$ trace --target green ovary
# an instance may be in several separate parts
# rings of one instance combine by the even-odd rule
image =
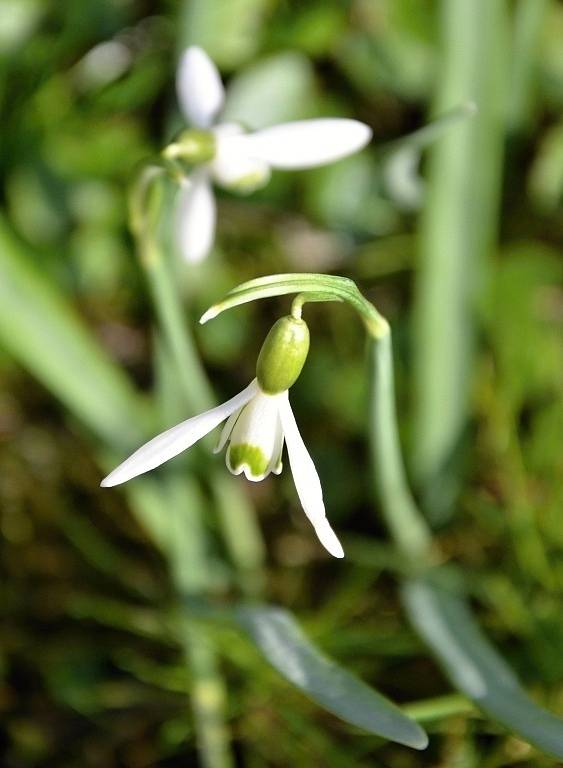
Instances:
[[[239,473],[244,466],[248,467],[249,473],[254,477],[260,477],[266,473],[269,463],[269,459],[259,447],[246,444],[239,444],[235,445],[231,444],[227,454],[227,463],[230,470],[235,473]]]

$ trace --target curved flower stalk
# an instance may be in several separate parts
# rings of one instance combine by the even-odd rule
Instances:
[[[197,166],[192,173],[182,178],[176,214],[177,224],[176,234],[180,251],[187,261],[198,262],[205,258],[213,245],[216,220],[216,207],[212,184],[247,193],[267,184],[272,169],[294,170],[310,168],[336,161],[361,149],[370,141],[373,132],[367,125],[352,119],[324,118],[291,122],[249,133],[238,123],[222,123],[220,117],[225,101],[225,93],[219,73],[213,62],[201,48],[194,46],[187,49],[181,57],[177,73],[177,94],[182,113],[192,129],[184,132],[164,150],[164,157],[171,161],[181,160]]]
[[[216,453],[226,447],[226,465],[235,476],[243,473],[250,481],[260,481],[271,473],[280,474],[282,470],[282,450],[286,441],[291,469],[301,503],[322,544],[334,557],[344,557],[344,551],[326,517],[321,484],[313,462],[300,435],[289,400],[288,391],[300,374],[309,350],[309,330],[296,309],[296,315],[279,319],[269,333],[263,345],[257,362],[256,377],[243,391],[219,406],[187,420],[169,429],[142,446],[104,479],[100,485],[108,487],[120,484],[157,467],[190,447],[224,421],[226,421],[216,448]]]

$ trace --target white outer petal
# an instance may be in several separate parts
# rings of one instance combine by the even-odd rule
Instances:
[[[338,558],[344,557],[344,551],[336,535],[332,529],[326,517],[321,484],[314,464],[301,437],[288,398],[280,401],[280,407],[279,411],[287,445],[290,464],[297,492],[306,515],[312,524],[319,539],[325,548],[334,556]]]
[[[224,103],[225,95],[220,75],[215,65],[208,55],[199,47],[193,46],[186,49],[181,56],[177,69],[176,82],[177,97],[182,111],[187,121],[197,128],[207,128],[213,124]]]
[[[157,436],[141,447],[105,478],[101,484],[104,488],[117,485],[155,468],[187,449],[204,436],[235,411],[251,400],[258,389],[258,383],[254,379],[243,391],[226,402],[210,410],[189,419],[171,428]]]
[[[208,172],[204,169],[200,169],[182,182],[178,195],[176,206],[176,237],[179,250],[185,260],[192,263],[197,263],[203,260],[209,253],[213,245],[215,235],[216,215],[216,204]]]
[[[232,145],[237,145],[237,151],[244,155],[267,163],[273,168],[289,170],[310,168],[333,162],[358,151],[367,145],[373,133],[368,126],[356,120],[335,118],[321,118],[317,119],[292,122],[268,128],[232,139]]]

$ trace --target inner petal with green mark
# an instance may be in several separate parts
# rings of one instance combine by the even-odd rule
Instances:
[[[285,396],[286,392],[279,395],[268,395],[259,391],[241,411],[233,425],[226,457],[227,468],[234,474],[244,473],[248,480],[260,481],[272,471],[279,472],[283,439],[279,414],[279,398]]]

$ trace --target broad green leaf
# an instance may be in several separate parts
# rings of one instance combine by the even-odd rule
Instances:
[[[273,667],[311,699],[343,720],[366,731],[417,749],[424,749],[428,742],[427,736],[420,726],[401,712],[395,705],[321,653],[305,636],[291,615],[282,609],[268,606],[240,607],[235,612],[236,621],[250,637]]]
[[[563,758],[563,721],[534,703],[524,691],[514,673],[481,632],[463,599],[426,580],[419,579],[407,583],[403,589],[403,600],[411,621],[421,636],[433,650],[439,663],[456,688],[473,701],[477,706],[512,732],[546,752],[559,758]]]
[[[179,33],[180,46],[198,45],[204,48],[219,67],[234,68],[252,56],[260,45],[268,0],[200,0],[187,0],[183,5],[183,11]]]
[[[438,520],[450,514],[459,483],[459,474],[452,465],[467,421],[475,330],[475,304],[484,279],[487,260],[495,242],[502,162],[502,132],[504,116],[507,9],[506,0],[444,0],[440,5],[441,58],[434,107],[438,113],[464,101],[475,101],[478,111],[474,118],[456,124],[433,146],[429,154],[427,191],[420,228],[420,267],[416,287],[414,315],[415,393],[413,456],[413,469],[422,489],[428,513]]]
[[[121,371],[111,360],[54,284],[33,265],[32,258],[0,218],[0,343],[19,363],[29,370],[77,417],[99,438],[114,449],[129,448],[143,439],[147,422],[146,405]]]
[[[315,86],[312,66],[306,57],[299,53],[283,52],[259,61],[235,76],[229,83],[225,107],[222,118],[223,122],[239,122],[253,129],[261,128],[279,123],[311,117],[314,110]]]

